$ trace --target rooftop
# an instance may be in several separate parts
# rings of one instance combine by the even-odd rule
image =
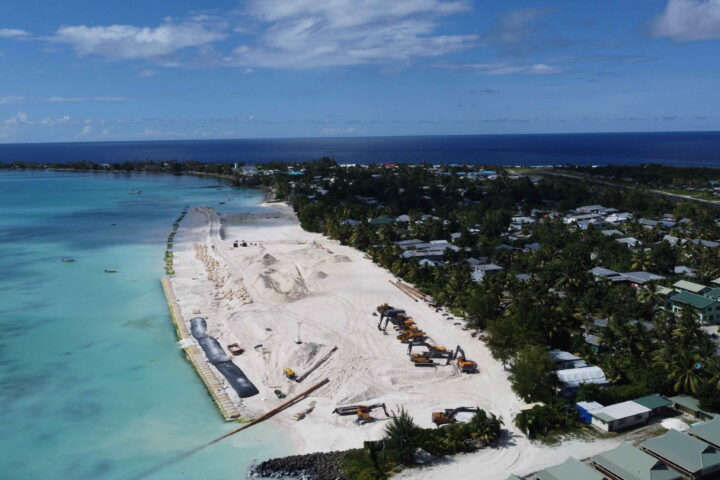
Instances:
[[[648,439],[640,444],[644,448],[648,450],[691,473],[715,466],[720,465],[720,452],[713,447],[702,441],[671,429],[664,435]]]
[[[701,295],[683,291],[672,296],[670,300],[674,303],[676,302],[686,304],[698,308],[703,309],[711,305],[717,301]]]
[[[667,399],[673,403],[692,411],[702,411],[699,406],[699,400],[693,397],[685,395],[677,395],[679,396],[669,397]],[[714,417],[715,415],[708,412],[703,412],[708,414],[709,417]]]
[[[687,291],[693,293],[698,294],[709,287],[699,284],[692,282],[684,280],[679,280],[672,285],[676,288]]]
[[[712,445],[720,447],[720,417],[715,417],[713,420],[695,425],[688,430],[687,433],[699,438]]]
[[[589,367],[559,370],[555,372],[559,380],[567,387],[576,387],[582,384],[589,383],[604,384],[608,383],[601,368],[596,366]]]
[[[616,448],[598,455],[592,458],[592,462],[623,480],[673,480],[682,478],[681,474],[673,470],[652,456],[626,443],[623,443]]]
[[[605,480],[604,476],[581,462],[573,458],[569,458],[568,460],[561,464],[547,469],[537,473],[534,477],[540,480]]]
[[[643,397],[634,400],[634,402],[647,408],[652,410],[658,408],[670,406],[672,402],[658,394],[654,394]]]
[[[607,422],[630,417],[650,412],[650,409],[633,401],[627,401],[615,404],[589,412],[593,416]]]

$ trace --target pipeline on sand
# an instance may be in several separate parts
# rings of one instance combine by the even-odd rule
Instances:
[[[270,418],[281,411],[291,406],[321,387],[329,383],[329,379],[327,378],[317,384],[295,396],[286,402],[271,410],[254,420],[241,427],[202,445],[181,454],[161,464],[155,466],[131,478],[133,480],[138,480],[146,477],[160,470],[178,462],[204,449],[256,424],[260,423]]]

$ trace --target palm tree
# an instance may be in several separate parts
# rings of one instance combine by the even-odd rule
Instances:
[[[682,393],[697,393],[702,382],[702,378],[698,366],[698,356],[693,352],[688,350],[681,346],[673,349],[669,344],[656,357],[655,364],[666,369],[668,373],[667,378],[674,382],[673,388],[675,392]]]
[[[441,440],[441,444],[448,453],[454,453],[467,450],[468,446],[467,441],[469,436],[468,425],[459,423],[444,427],[444,432]]]
[[[385,436],[389,443],[397,448],[399,458],[402,463],[407,464],[412,464],[414,451],[417,445],[420,429],[415,423],[413,419],[403,407],[400,407],[400,411],[396,413],[391,421],[385,428]]]

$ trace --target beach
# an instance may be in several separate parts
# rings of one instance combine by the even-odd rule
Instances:
[[[363,441],[380,439],[388,419],[380,407],[371,413],[376,420],[359,426],[353,422],[354,416],[340,416],[333,413],[336,406],[385,403],[390,414],[403,406],[421,427],[433,427],[431,412],[458,407],[479,407],[501,417],[508,432],[497,447],[457,457],[424,471],[423,478],[441,478],[449,473],[471,474],[481,468],[485,479],[504,479],[511,473],[525,474],[559,463],[569,456],[581,458],[612,448],[618,441],[570,442],[551,448],[532,443],[511,424],[514,416],[525,405],[511,390],[507,371],[492,357],[484,342],[472,336],[460,320],[416,300],[393,284],[395,277],[375,264],[363,253],[318,234],[303,231],[288,204],[263,204],[267,213],[224,214],[208,207],[191,208],[175,239],[175,275],[170,279],[184,320],[200,316],[207,320],[208,334],[216,338],[223,347],[237,342],[245,352],[232,358],[259,390],[260,394],[240,400],[231,388],[226,389],[244,417],[254,418],[284,402],[273,393],[278,390],[289,398],[325,378],[331,382],[305,400],[273,417],[272,422],[280,426],[290,439],[290,454],[337,450],[361,447]],[[478,363],[478,373],[466,374],[440,360],[435,367],[417,367],[409,361],[407,345],[399,342],[391,325],[386,332],[378,329],[377,306],[387,303],[406,312],[429,337],[428,343],[453,349],[460,345],[468,358]],[[289,368],[301,375],[336,346],[337,350],[300,384],[285,377],[284,369]],[[294,414],[307,413],[301,420],[294,420]]]

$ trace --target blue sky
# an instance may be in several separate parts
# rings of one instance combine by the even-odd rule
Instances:
[[[632,131],[720,130],[720,0],[489,1],[485,0],[258,0],[195,2],[187,0],[128,0],[121,2],[82,0],[3,0],[0,4],[0,142],[22,142],[230,138]]]

